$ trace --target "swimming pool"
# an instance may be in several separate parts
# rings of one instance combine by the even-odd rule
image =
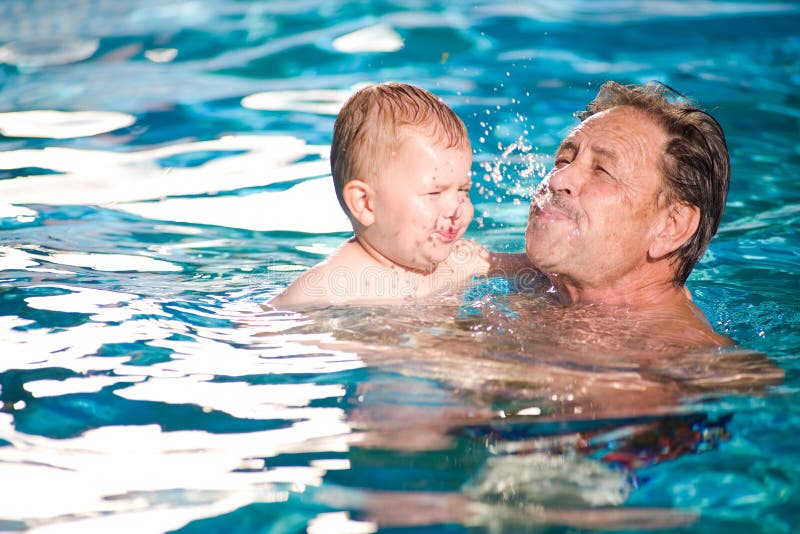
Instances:
[[[0,530],[188,532],[493,532],[658,529],[685,532],[794,532],[800,524],[798,304],[800,193],[800,5],[794,2],[680,1],[394,2],[119,0],[13,0],[0,4],[0,420]],[[643,365],[586,342],[565,352],[552,341],[603,326],[584,320],[574,332],[536,319],[536,301],[509,293],[504,280],[479,281],[460,301],[397,308],[328,309],[312,315],[261,311],[260,304],[349,236],[329,183],[327,154],[335,111],[355,86],[393,79],[420,84],[444,98],[466,122],[475,150],[476,216],[468,235],[493,250],[521,251],[530,190],[552,161],[550,154],[602,81],[645,82],[656,78],[697,99],[719,119],[727,134],[733,165],[731,194],[720,232],[688,282],[696,301],[718,330],[769,359],[741,352],[689,355]],[[784,371],[784,381],[764,380],[771,364]]]

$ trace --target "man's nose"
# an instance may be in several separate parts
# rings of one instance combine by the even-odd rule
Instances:
[[[573,162],[559,168],[553,168],[549,174],[549,187],[552,192],[564,194],[568,196],[575,196],[579,194],[584,180],[585,170],[582,170],[577,162]]]

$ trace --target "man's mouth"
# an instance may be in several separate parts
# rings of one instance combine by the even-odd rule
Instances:
[[[551,204],[548,204],[541,207],[537,206],[534,210],[533,215],[538,218],[555,221],[560,220],[573,220],[574,218],[571,214],[564,210],[556,207]]]
[[[569,208],[562,200],[562,198],[551,194],[545,199],[539,198],[535,198],[531,205],[529,218],[535,217],[541,219],[555,221],[562,220],[577,221],[578,218],[574,211]]]

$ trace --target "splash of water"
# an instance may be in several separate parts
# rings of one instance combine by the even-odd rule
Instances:
[[[553,199],[553,193],[550,187],[549,188],[550,179],[549,175],[546,175],[537,186],[532,197],[532,202],[540,209],[546,205],[551,203]]]
[[[483,179],[484,184],[478,185],[478,193],[488,200],[494,198],[497,203],[501,203],[511,196],[526,198],[533,198],[534,188],[530,183],[533,178],[545,178],[546,168],[542,157],[535,151],[533,146],[525,141],[524,136],[520,137],[505,147],[498,142],[499,157],[492,161],[482,162],[481,167],[485,172]],[[513,185],[506,186],[507,180],[514,179]],[[520,204],[520,198],[514,198],[514,205]]]
[[[543,179],[546,173],[545,159],[537,152],[538,149],[524,139],[529,130],[525,129],[522,135],[505,147],[501,141],[497,143],[498,156],[489,161],[484,161],[480,165],[484,173],[476,188],[477,193],[484,199],[488,201],[493,201],[500,206],[510,198],[513,206],[518,206],[534,197],[535,183],[538,179]],[[476,218],[479,227],[483,227],[485,218],[491,215],[490,210],[484,210],[481,216]],[[515,121],[524,123],[526,118],[518,114]],[[487,133],[492,127],[482,121],[481,125],[487,128]],[[493,228],[497,224],[492,222]]]

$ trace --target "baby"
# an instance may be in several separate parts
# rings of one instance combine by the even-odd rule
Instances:
[[[470,200],[472,151],[466,128],[453,110],[428,91],[415,86],[398,83],[384,83],[359,90],[345,103],[335,122],[331,152],[331,168],[338,201],[352,223],[354,235],[322,262],[301,275],[286,290],[268,302],[277,308],[294,308],[317,304],[335,304],[361,302],[382,303],[448,293],[466,284],[472,276],[489,274],[497,259],[474,242],[461,239],[473,217],[474,210]]]

